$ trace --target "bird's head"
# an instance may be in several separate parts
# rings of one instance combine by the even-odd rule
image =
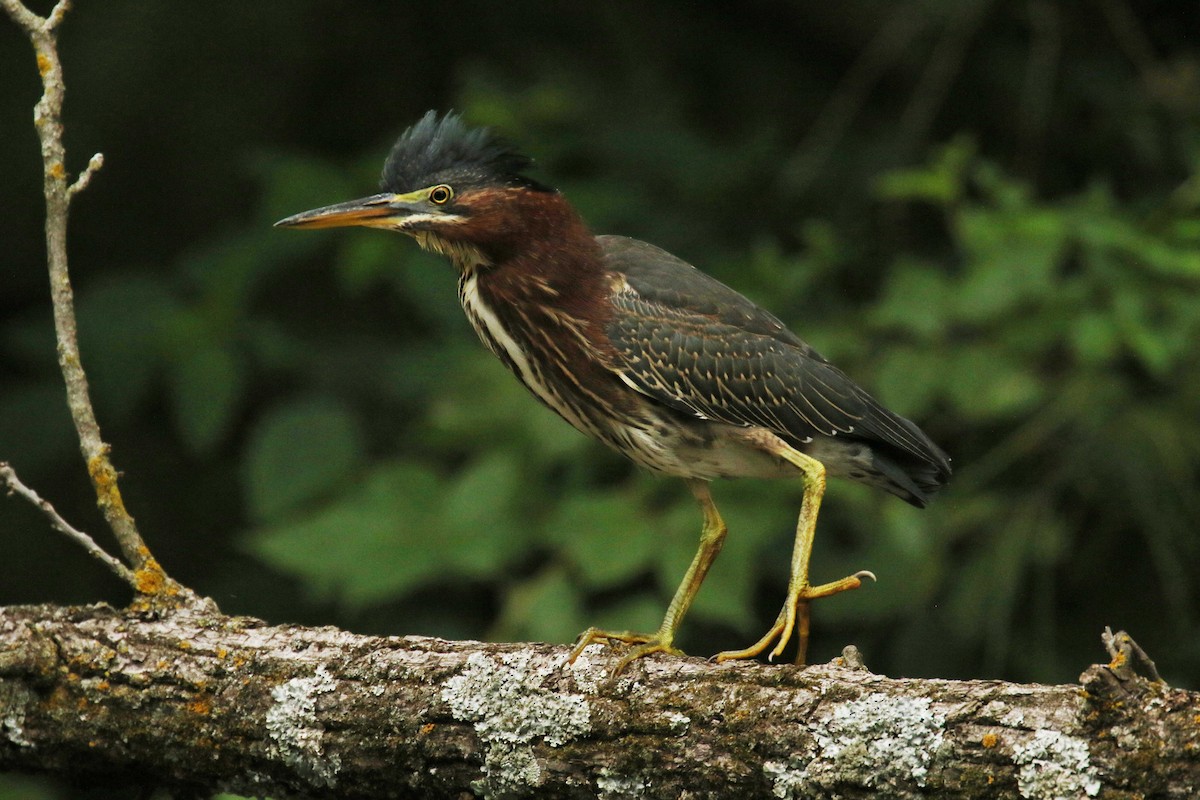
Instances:
[[[299,213],[276,222],[277,227],[316,228],[363,226],[391,230],[414,236],[423,248],[451,257],[461,268],[494,262],[506,256],[529,232],[530,221],[538,218],[537,208],[562,204],[557,192],[524,175],[533,161],[487,129],[468,128],[459,116],[450,112],[440,117],[432,110],[401,135],[384,165],[378,194]]]

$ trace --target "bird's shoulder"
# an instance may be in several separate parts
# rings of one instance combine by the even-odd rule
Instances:
[[[624,236],[604,235],[596,237],[604,255],[606,268],[617,278],[614,303],[618,308],[670,319],[676,323],[715,326],[775,340],[809,357],[824,360],[806,343],[792,332],[774,315],[733,289],[674,255],[652,244]]]

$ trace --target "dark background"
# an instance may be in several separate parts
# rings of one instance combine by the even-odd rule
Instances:
[[[84,361],[128,505],[165,568],[230,612],[379,633],[566,642],[588,624],[653,630],[695,546],[700,517],[682,483],[646,475],[573,431],[530,398],[476,341],[456,304],[453,269],[398,237],[370,231],[282,232],[269,224],[294,211],[372,193],[389,143],[428,108],[453,109],[501,131],[537,158],[540,178],[563,189],[597,231],[642,237],[673,251],[765,305],[894,409],[916,420],[954,457],[955,480],[926,512],[840,480],[832,482],[817,534],[814,580],[872,568],[879,584],[816,605],[811,658],[825,661],[854,641],[874,670],[888,674],[1068,682],[1103,655],[1098,637],[1105,624],[1130,631],[1173,683],[1200,687],[1200,494],[1200,177],[1200,5],[1176,2],[927,2],[555,4],[111,0],[78,3],[62,31],[69,166],[76,171],[99,149],[107,165],[73,207],[70,246]],[[30,112],[41,90],[28,42],[5,18],[0,42],[0,455],[70,520],[108,544],[66,412],[55,359],[43,253],[40,160]],[[742,481],[713,487],[732,534],[682,633],[682,647],[701,656],[754,641],[773,619],[784,592],[799,485]],[[125,589],[21,500],[0,500],[0,603],[127,601]],[[13,782],[13,796],[56,791]]]

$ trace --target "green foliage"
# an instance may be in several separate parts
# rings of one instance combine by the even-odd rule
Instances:
[[[334,490],[341,484],[347,482],[362,460],[364,447],[355,416],[334,401],[318,398],[293,401],[266,414],[247,445],[244,480],[245,492],[251,513],[258,519],[270,519],[292,512],[296,507]]]
[[[1200,401],[1192,390],[1200,331],[1200,253],[1184,227],[1147,220],[1121,205],[1103,185],[1052,202],[1036,201],[1029,190],[984,161],[954,159],[943,153],[926,172],[906,171],[904,181],[883,181],[890,200],[939,203],[959,260],[953,270],[927,263],[898,265],[870,321],[899,344],[886,358],[901,361],[882,371],[878,383],[885,396],[903,396],[905,384],[918,386],[917,405],[945,409],[973,429],[1006,431],[959,471],[957,487],[971,502],[952,502],[937,518],[937,527],[972,541],[959,565],[959,579],[948,588],[946,621],[959,638],[983,633],[993,664],[1004,659],[1010,646],[1048,644],[1055,627],[1031,630],[1016,623],[1030,609],[1022,601],[1036,584],[1062,571],[1076,588],[1084,583],[1075,568],[1089,548],[1127,549],[1127,525],[1141,532],[1151,551],[1136,560],[1151,567],[1143,579],[1153,581],[1155,601],[1169,609],[1170,624],[1181,636],[1196,623],[1194,600],[1178,567],[1195,558],[1196,479],[1200,465]],[[914,380],[910,366],[931,350],[940,353],[939,364]],[[910,311],[917,296],[939,316],[940,326]],[[947,162],[960,165],[955,185],[931,195],[929,184],[945,187]],[[1113,566],[1105,581],[1117,588],[1131,568]],[[1003,481],[1007,493],[991,488]]]

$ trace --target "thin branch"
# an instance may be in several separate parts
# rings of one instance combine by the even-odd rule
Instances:
[[[46,27],[49,32],[56,29],[63,19],[67,11],[70,10],[71,4],[69,0],[59,0],[48,17]]]
[[[86,189],[90,184],[93,177],[102,167],[104,163],[104,157],[102,153],[96,153],[90,160],[85,170],[81,173],[73,184],[69,187],[68,192],[70,197]]]
[[[41,31],[45,28],[47,20],[36,15],[17,0],[0,0],[0,4],[13,20],[17,24],[30,36]]]
[[[886,72],[902,55],[911,42],[927,26],[928,20],[920,2],[912,2],[898,8],[882,26],[842,78],[784,169],[793,190],[798,192],[807,189],[822,170],[849,126],[867,102],[872,91]]]
[[[958,6],[946,6],[957,9],[947,23],[945,30],[929,57],[925,69],[901,118],[897,137],[899,153],[905,153],[920,145],[942,106],[959,72],[969,47],[992,4],[991,0],[973,0]]]
[[[98,153],[74,183],[69,182],[65,162],[62,115],[65,88],[55,32],[70,7],[68,0],[60,0],[46,19],[35,15],[18,0],[0,0],[0,4],[17,25],[24,29],[35,50],[38,69],[42,79],[43,95],[35,106],[34,123],[40,139],[44,171],[44,191],[47,209],[46,226],[47,253],[59,362],[66,388],[68,405],[99,506],[120,547],[126,562],[136,570],[140,594],[179,596],[181,588],[168,577],[152,557],[122,499],[118,486],[118,474],[109,457],[109,447],[103,440],[91,401],[78,345],[73,293],[68,273],[66,234],[70,199],[86,188],[104,160]]]
[[[0,461],[0,483],[7,487],[8,493],[20,495],[41,510],[53,527],[78,543],[91,555],[107,565],[116,575],[135,589],[138,589],[135,574],[126,566],[103,549],[87,534],[71,526],[56,510],[53,506],[21,481],[9,463]]]
[[[1030,28],[1030,41],[1021,96],[1019,133],[1020,141],[1019,159],[1021,173],[1031,179],[1035,178],[1040,167],[1046,128],[1049,123],[1053,104],[1056,77],[1061,57],[1063,33],[1059,7],[1049,0],[1029,0],[1027,7],[1027,15]]]

